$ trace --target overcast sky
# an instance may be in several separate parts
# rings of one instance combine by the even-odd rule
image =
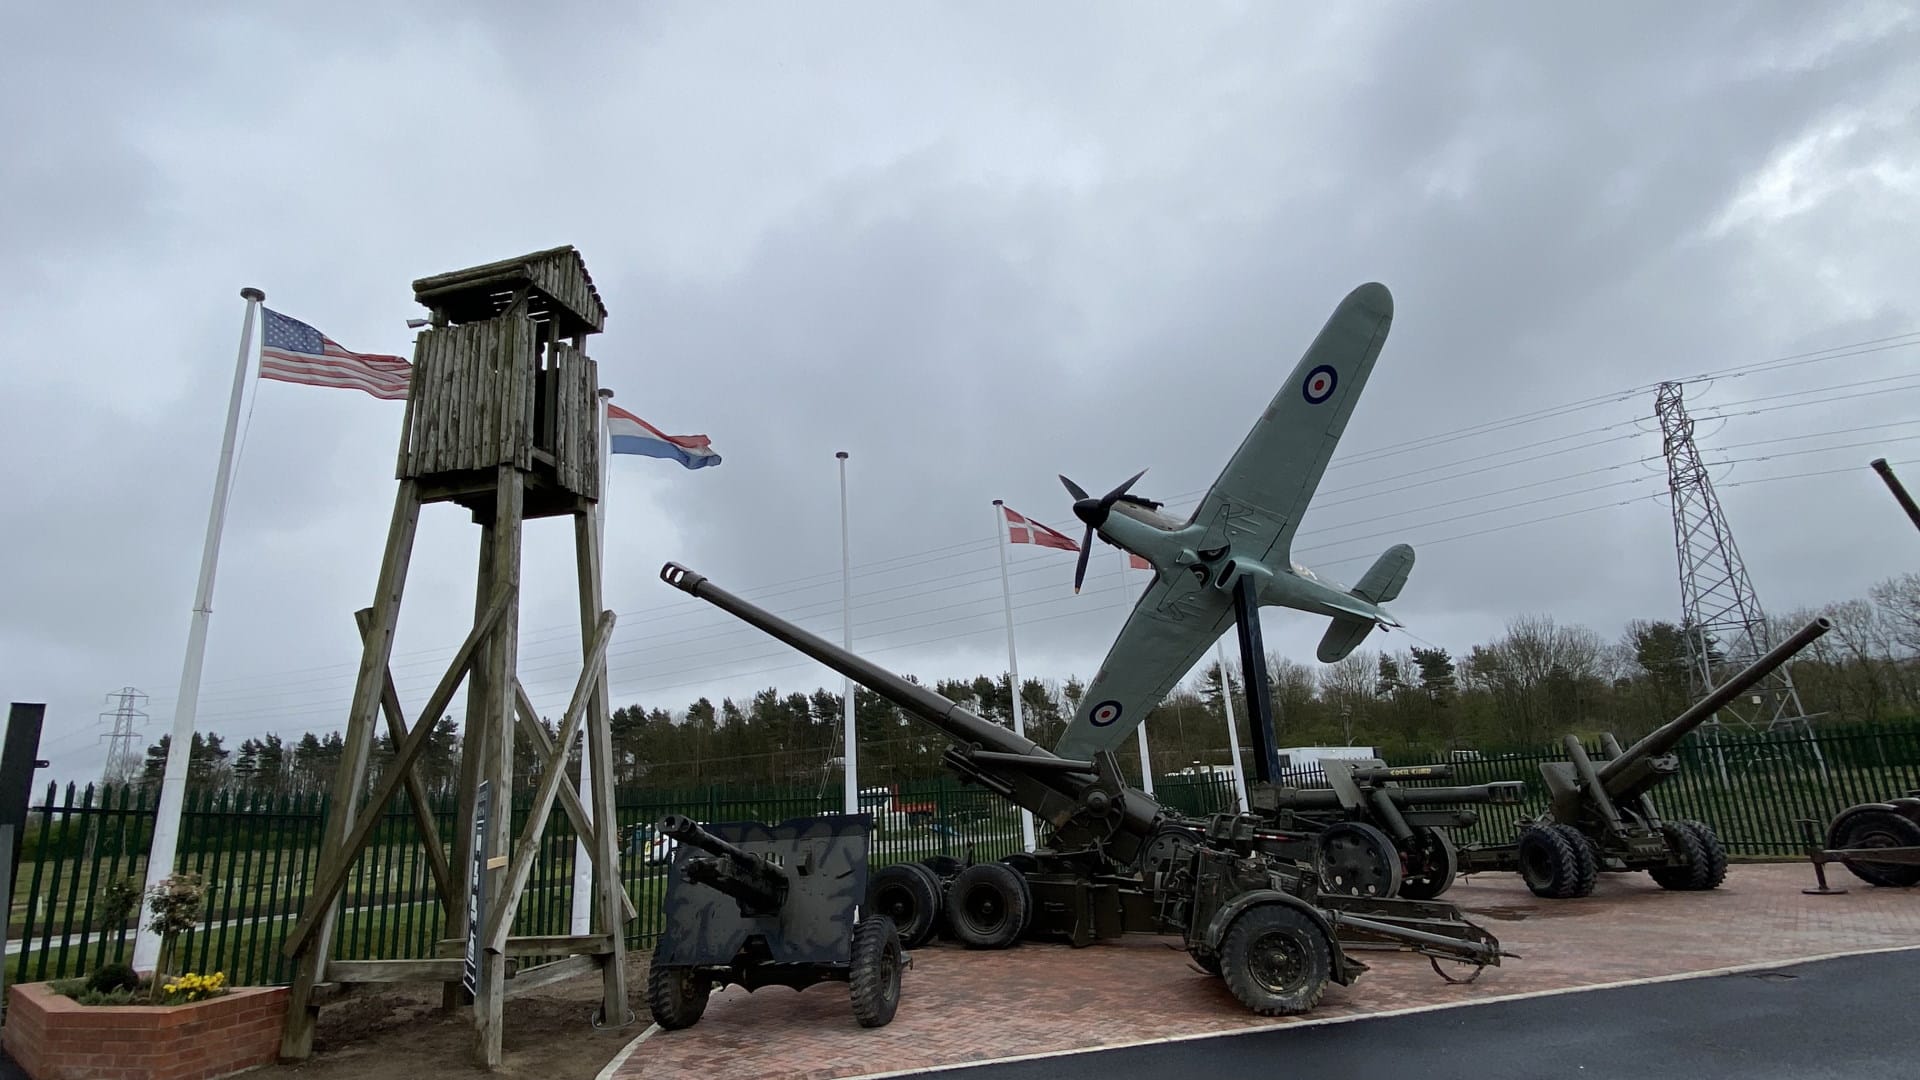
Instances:
[[[839,677],[656,579],[676,559],[836,640],[841,630],[838,450],[847,450],[857,649],[925,679],[1004,670],[1006,651],[991,499],[1079,534],[1057,472],[1099,492],[1148,467],[1137,492],[1191,508],[1342,294],[1377,279],[1396,297],[1393,331],[1296,546],[1297,559],[1349,583],[1390,543],[1412,542],[1419,562],[1396,610],[1414,635],[1373,636],[1368,649],[1428,642],[1461,651],[1532,611],[1616,637],[1628,618],[1678,616],[1680,599],[1651,385],[1808,353],[1807,360],[1688,384],[1685,395],[1762,603],[1779,610],[1845,599],[1915,565],[1920,542],[1866,462],[1886,455],[1920,488],[1920,248],[1920,12],[1909,2],[1545,5],[1541,4],[685,4],[12,6],[0,24],[0,324],[6,363],[7,553],[0,569],[0,682],[10,700],[47,702],[43,780],[97,776],[111,691],[144,691],[142,747],[171,725],[247,286],[352,349],[411,355],[414,278],[562,244],[579,246],[611,314],[589,349],[619,403],[669,432],[708,434],[726,462],[698,473],[646,458],[614,458],[606,529],[614,701],[680,710],[695,697],[839,685]],[[370,603],[392,502],[401,405],[342,390],[251,381],[215,596],[199,724],[227,738],[343,729],[359,650],[351,613]],[[1102,545],[1086,592],[1073,596],[1071,554],[1022,546],[1011,551],[1022,675],[1090,676],[1143,581]],[[403,608],[394,672],[411,719],[470,623],[478,531],[457,508],[425,511]],[[559,716],[578,668],[571,529],[552,519],[528,526],[520,672],[543,711]],[[1264,617],[1269,645],[1307,661],[1324,621],[1281,610]]]

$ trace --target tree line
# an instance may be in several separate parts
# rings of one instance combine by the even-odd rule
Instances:
[[[1266,657],[1279,746],[1365,745],[1396,754],[1539,747],[1570,733],[1612,731],[1629,741],[1681,713],[1695,700],[1693,636],[1673,621],[1633,620],[1611,641],[1584,626],[1560,624],[1545,614],[1512,618],[1500,636],[1457,655],[1437,646],[1357,651],[1336,665],[1310,664],[1272,653]],[[618,785],[672,791],[710,785],[840,786],[843,766],[842,695],[828,688],[784,692],[770,686],[744,700],[699,698],[679,711],[635,702],[614,710],[610,725]],[[1802,709],[1821,727],[1920,716],[1920,573],[1879,581],[1864,598],[1772,617],[1770,639],[1781,640],[1819,613],[1834,627],[1791,661]],[[229,746],[217,732],[195,733],[188,779],[192,787],[292,794],[329,791],[345,749],[340,733],[304,733],[290,744],[274,733]],[[1229,761],[1223,694],[1229,694],[1244,763],[1250,744],[1241,670],[1208,663],[1148,714],[1149,755],[1157,775]],[[856,762],[863,787],[904,783],[938,776],[947,738],[864,688],[855,687]],[[1023,678],[1019,691],[1025,734],[1043,746],[1053,746],[1081,701],[1083,682]],[[994,723],[1013,726],[1012,681],[1001,673],[935,681],[931,688]],[[461,750],[459,723],[443,716],[416,766],[429,791],[449,792],[459,785]],[[516,732],[515,786],[537,783],[532,742]],[[164,735],[148,752],[140,782],[158,785],[169,741]],[[375,783],[393,756],[393,741],[381,732],[370,763]],[[1138,776],[1137,743],[1128,739],[1118,754]],[[567,766],[577,776],[577,751]]]

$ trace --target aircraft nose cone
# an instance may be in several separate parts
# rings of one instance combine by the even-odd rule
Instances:
[[[1105,516],[1100,500],[1088,498],[1075,501],[1072,508],[1076,517],[1086,524],[1097,527],[1101,524]]]

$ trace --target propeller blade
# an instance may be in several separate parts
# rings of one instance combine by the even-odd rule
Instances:
[[[1090,497],[1081,487],[1071,480],[1063,475],[1059,477],[1071,495],[1077,500],[1083,500]]]
[[[1108,494],[1103,501],[1109,504],[1123,496],[1148,470],[1143,469],[1132,477]]]
[[[1076,594],[1080,591],[1087,567],[1094,535],[1093,527],[1089,525],[1078,557],[1074,583],[1074,590]]]

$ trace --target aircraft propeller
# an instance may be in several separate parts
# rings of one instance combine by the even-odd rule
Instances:
[[[1075,501],[1073,511],[1087,526],[1075,572],[1074,589],[1076,594],[1080,591],[1088,562],[1096,528],[1105,521],[1114,503],[1121,500],[1147,470],[1143,469],[1101,498],[1096,500],[1077,484],[1063,475],[1059,477]],[[1145,502],[1136,498],[1132,501]]]

